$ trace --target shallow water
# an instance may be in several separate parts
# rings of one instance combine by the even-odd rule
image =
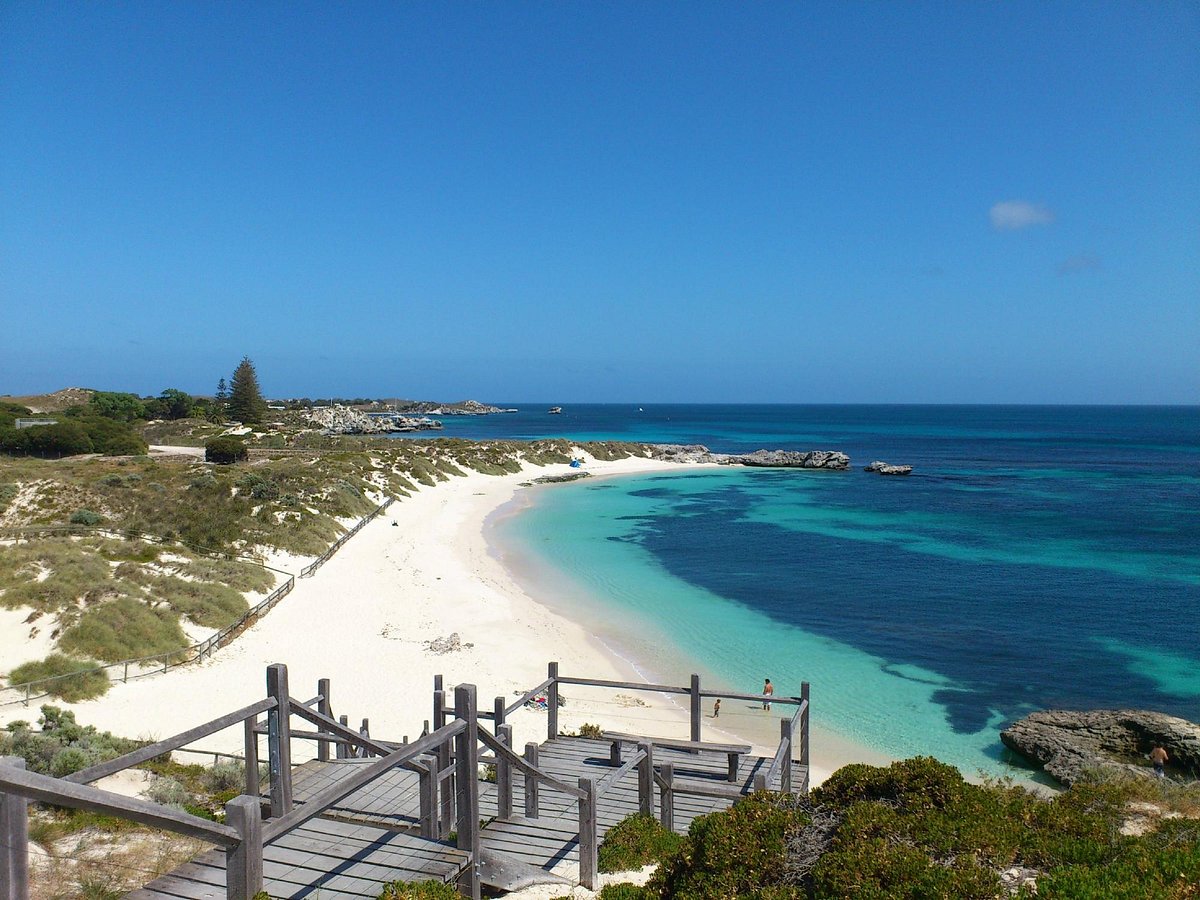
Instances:
[[[506,542],[516,542],[556,574],[560,600],[600,627],[605,641],[649,669],[693,670],[734,689],[754,691],[770,676],[781,694],[797,693],[801,679],[812,682],[814,717],[835,733],[891,756],[931,753],[968,770],[1001,771],[1003,754],[996,732],[1006,723],[1036,708],[1145,707],[1200,719],[1200,410],[1191,408],[921,407],[672,407],[648,416],[627,407],[589,407],[574,411],[579,433],[565,416],[497,416],[467,424],[528,437],[543,427],[574,437],[702,443],[726,452],[771,447],[849,451],[857,469],[845,473],[723,468],[554,486],[534,492],[532,508],[497,525]],[[909,478],[887,478],[856,470],[877,457],[918,467]]]

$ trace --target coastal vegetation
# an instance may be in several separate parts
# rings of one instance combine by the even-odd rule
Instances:
[[[1089,778],[1049,798],[1000,780],[972,785],[955,769],[931,758],[914,758],[880,768],[856,763],[842,768],[807,798],[758,792],[728,810],[697,818],[676,848],[646,821],[626,820],[607,835],[600,854],[607,867],[660,862],[646,886],[609,886],[600,895],[605,898],[738,897],[779,898],[992,898],[1008,894],[1028,897],[1178,900],[1200,896],[1200,789],[1196,785],[1168,787],[1143,779]],[[1147,820],[1146,807],[1156,810]]]

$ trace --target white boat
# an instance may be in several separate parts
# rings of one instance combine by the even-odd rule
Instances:
[[[548,411],[549,414],[562,414],[562,407],[555,407],[551,407]]]

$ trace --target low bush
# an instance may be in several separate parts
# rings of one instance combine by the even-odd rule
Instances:
[[[579,736],[586,738],[597,739],[601,739],[603,733],[603,729],[600,725],[591,723],[582,723],[579,728]]]
[[[607,832],[598,852],[600,872],[618,872],[634,870],[662,860],[678,850],[684,838],[668,830],[655,818],[644,815],[634,815],[623,820]]]
[[[227,436],[222,436],[208,440],[205,445],[205,457],[207,462],[222,464],[231,464],[248,459],[248,450],[244,441],[239,438]]]
[[[51,678],[56,679],[39,686],[38,693],[43,690],[53,697],[72,703],[101,696],[109,689],[110,682],[106,673],[98,670],[99,663],[89,659],[73,659],[58,653],[54,653],[42,660],[30,662],[16,667],[8,675],[9,685],[19,685]]]
[[[775,897],[804,896],[785,883],[786,838],[790,832],[802,828],[808,821],[807,815],[787,798],[761,792],[740,801],[726,811],[702,816],[694,820],[680,849],[662,862],[646,886],[650,895],[658,897],[726,897],[759,896],[764,889],[773,889]]]
[[[15,755],[25,759],[28,770],[41,774],[66,774],[127,753],[139,746],[137,742],[114,736],[108,732],[100,732],[92,726],[82,726],[77,723],[73,713],[50,705],[43,705],[39,719],[40,731],[33,731],[26,722],[14,722],[9,724],[6,731],[0,733],[0,755]]]
[[[455,888],[442,882],[430,881],[415,883],[409,883],[396,881],[385,886],[382,892],[379,896],[379,900],[456,900],[460,896]]]
[[[76,524],[88,526],[93,526],[98,524],[103,520],[103,516],[91,510],[82,508],[75,511],[71,516],[69,520],[70,524]]]

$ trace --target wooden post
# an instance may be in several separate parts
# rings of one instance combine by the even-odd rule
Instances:
[[[809,719],[810,705],[805,708],[801,716],[801,735],[800,764],[807,767],[809,764],[809,752],[810,748],[809,743],[810,738]],[[807,682],[802,682],[801,691],[801,698],[806,701],[810,701],[810,684]]]
[[[765,772],[760,770],[754,775],[754,791],[764,791],[768,789],[768,786]]]
[[[369,738],[369,719],[364,717],[359,732],[363,737]],[[365,744],[358,748],[357,756],[363,758],[369,758],[372,754]]]
[[[444,838],[449,833],[455,814],[455,787],[452,774],[440,791],[440,827],[439,836]],[[435,731],[446,725],[446,700],[443,685],[443,675],[434,675],[433,714],[433,724]],[[437,752],[439,759],[438,766],[440,773],[451,768],[451,748],[449,740],[438,745]]]
[[[579,777],[577,785],[585,794],[578,802],[579,837],[578,841],[579,855],[579,872],[580,884],[589,890],[597,889],[598,871],[597,807],[596,789],[594,780],[586,777]]]
[[[664,783],[660,786],[660,822],[668,831],[674,831],[674,793],[673,784],[674,776],[672,763],[665,763],[661,768],[661,777]]]
[[[353,754],[353,747],[345,742],[341,742],[336,745],[336,758],[341,759],[350,758]],[[339,723],[343,726],[348,728],[348,716],[343,714],[339,718]]]
[[[501,754],[497,753],[496,771],[497,779],[497,790],[498,818],[503,819],[511,818],[513,814],[513,789],[512,766],[508,759]],[[507,748],[512,749],[513,741],[513,733],[512,726],[507,724],[497,726],[497,737]]]
[[[648,816],[653,816],[654,765],[653,760],[653,745],[649,742],[639,742],[639,750],[645,755],[638,765],[638,791],[639,813]]]
[[[261,795],[259,775],[258,746],[258,735],[255,730],[258,722],[258,716],[252,716],[244,720],[244,726],[245,794],[257,798]]]
[[[12,793],[0,793],[0,898],[7,900],[26,900],[29,896],[28,861],[28,801],[25,797]],[[0,757],[0,765],[24,770],[27,766],[24,758],[13,756]]]
[[[419,772],[419,825],[421,838],[433,839],[437,837],[436,821],[438,776],[440,771],[438,765],[438,755],[433,753],[421,758],[422,767]]]
[[[781,721],[781,745],[786,745],[786,750],[782,762],[780,790],[784,793],[791,793],[793,747],[792,738],[791,717],[783,717]]]
[[[504,697],[497,697],[494,699],[493,714],[493,719],[496,729],[506,721],[506,706]]]
[[[317,711],[326,716],[332,717],[330,694],[330,681],[327,677],[318,681],[317,693],[322,697],[318,704]],[[330,755],[329,750],[330,746],[327,741],[320,740],[317,747],[317,760],[324,762],[329,761]],[[325,733],[324,726],[318,726],[319,733]]]
[[[268,742],[271,783],[271,816],[277,818],[292,810],[292,795],[290,749],[290,701],[287,668],[284,664],[273,664],[267,668],[267,693],[277,701],[276,707],[268,711]]]
[[[479,812],[478,733],[476,689],[474,685],[460,685],[455,688],[455,717],[466,723],[466,728],[455,736],[456,789],[458,810],[457,821],[457,847],[468,852],[469,864],[463,874],[462,892],[475,900],[480,900],[481,890],[479,873],[480,859]]]
[[[558,712],[559,690],[558,676],[559,672],[558,661],[548,663],[548,677],[551,681],[547,689],[547,740],[554,740],[558,735]]]
[[[539,799],[538,795],[539,783],[533,775],[525,772],[525,816],[529,818],[537,818],[539,814]],[[539,748],[537,742],[527,742],[524,757],[526,761],[536,768],[538,764],[538,756]]]
[[[232,799],[225,805],[226,823],[238,831],[241,841],[238,846],[226,849],[227,900],[250,900],[263,889],[263,850],[262,825],[259,802],[256,798],[243,795]]]
[[[620,767],[622,759],[622,742],[618,739],[613,739],[610,748],[610,765],[614,767]]]
[[[692,674],[690,688],[690,710],[691,728],[690,741],[701,741],[701,725],[702,717],[700,687],[700,674]]]

